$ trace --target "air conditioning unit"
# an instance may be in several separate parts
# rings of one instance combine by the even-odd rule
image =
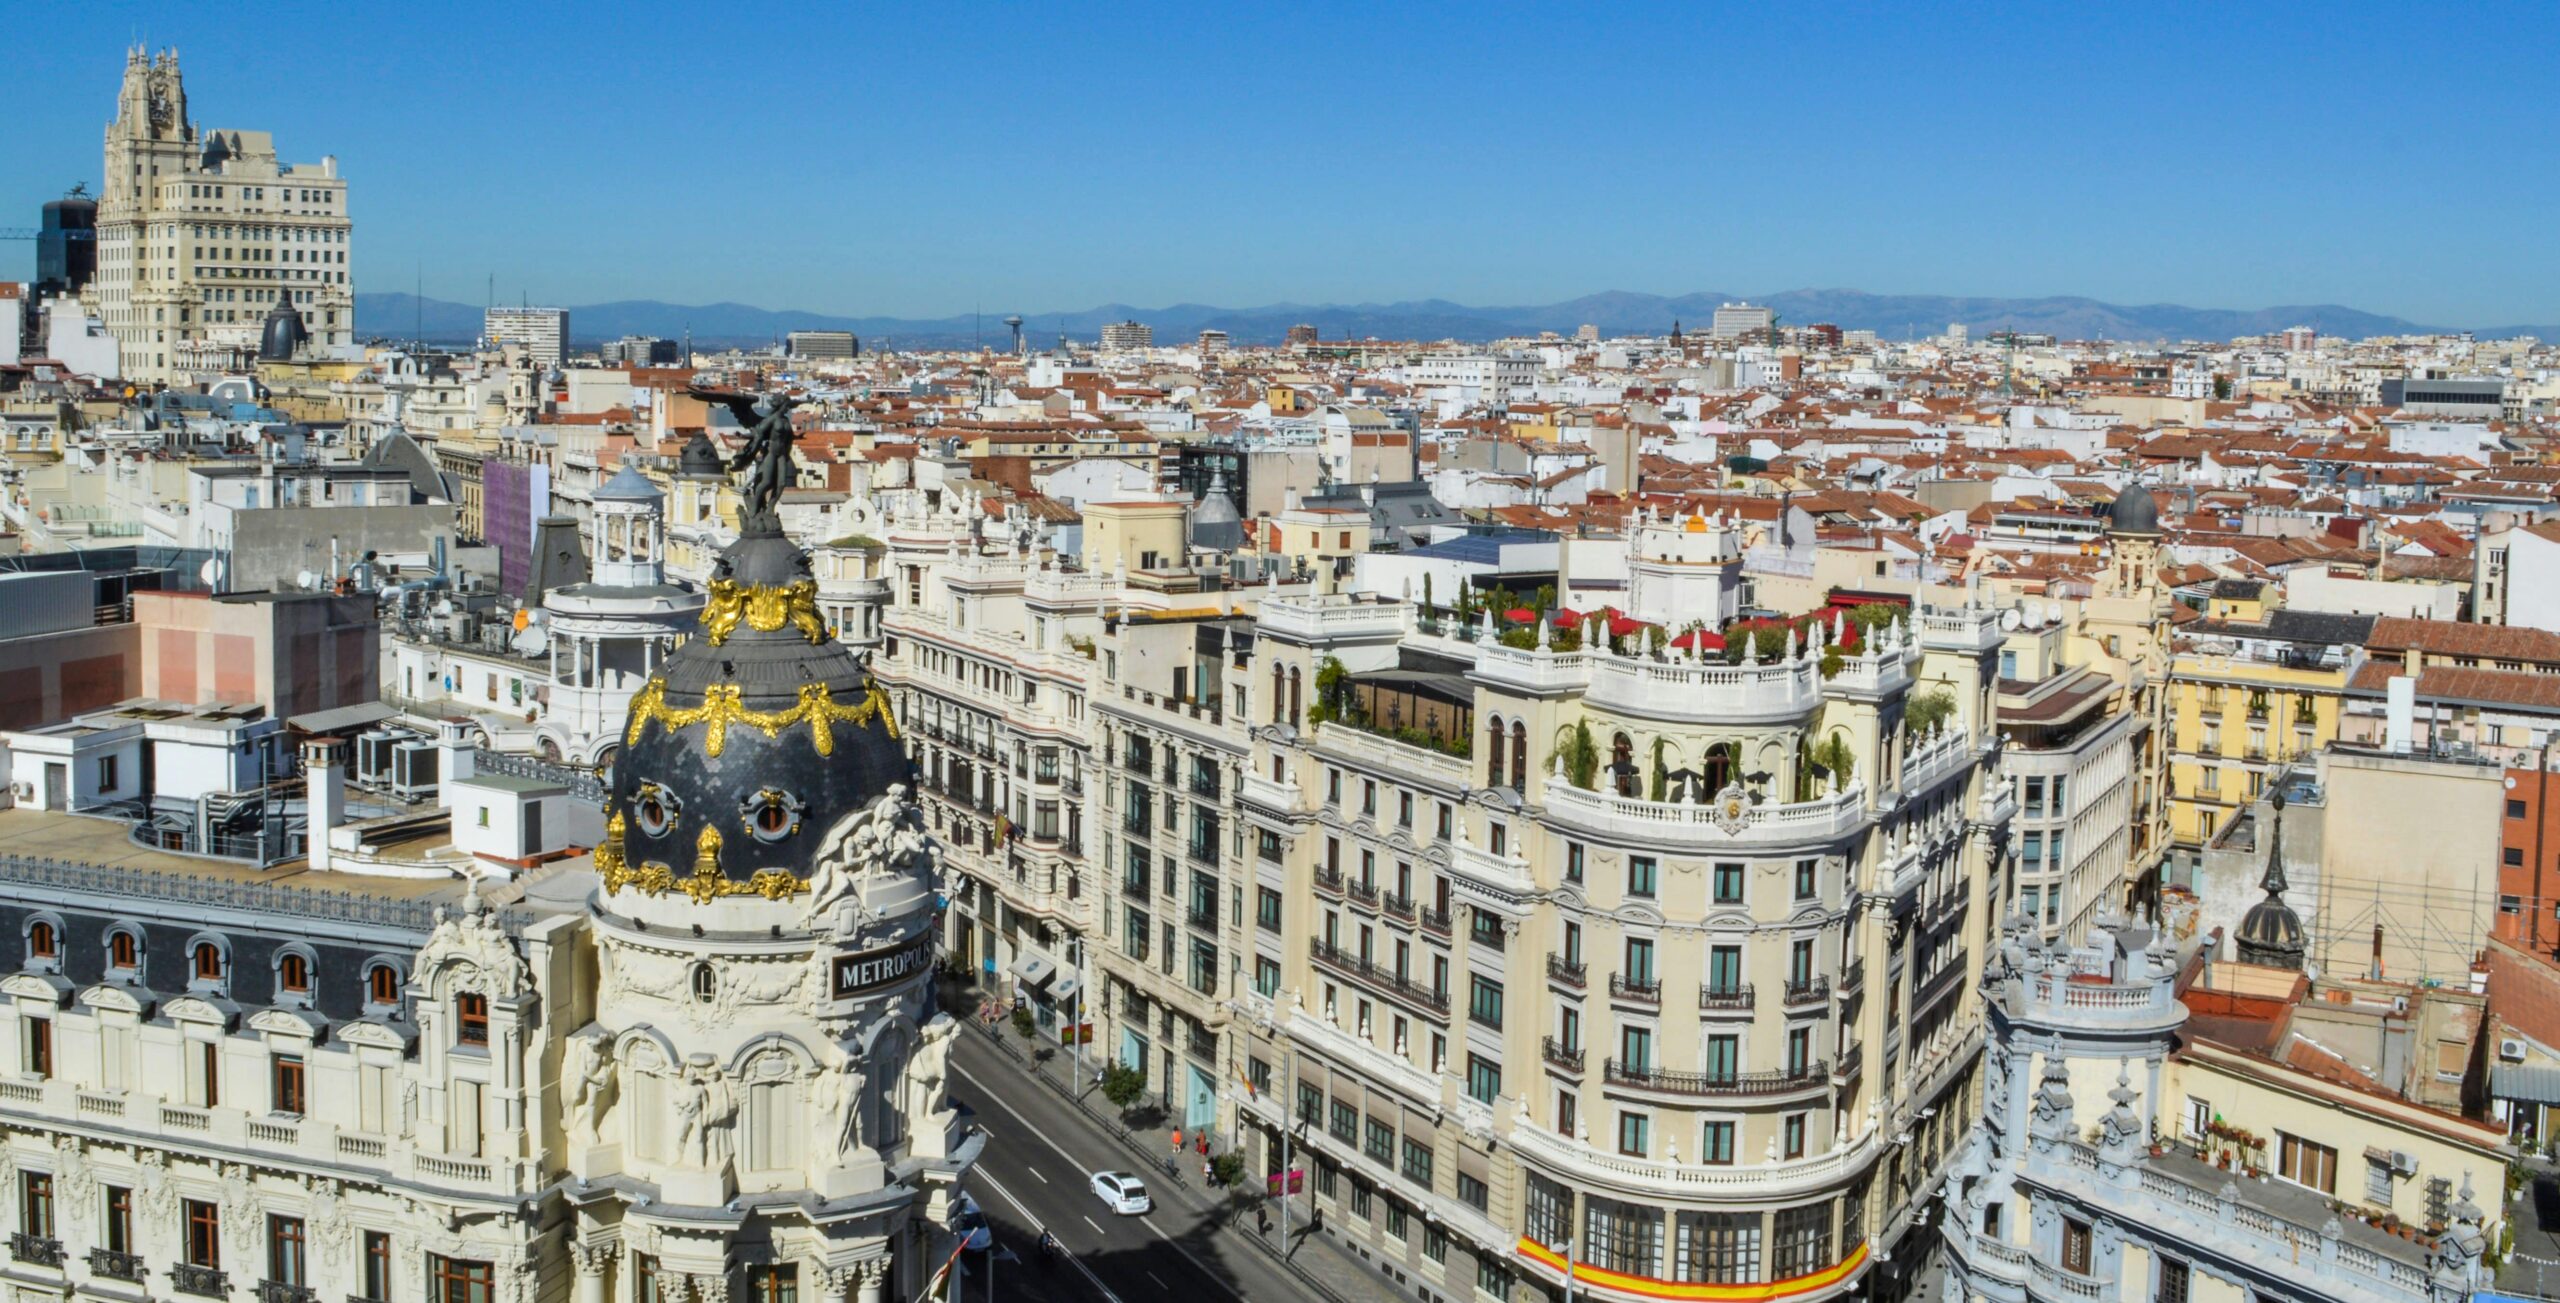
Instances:
[[[2502,1038],[2499,1045],[2499,1056],[2505,1062],[2520,1062],[2524,1059],[2526,1050],[2525,1043],[2519,1038]]]
[[[2417,1170],[2417,1160],[2414,1155],[2403,1151],[2392,1151],[2390,1160],[2393,1174],[2405,1177],[2414,1176]]]
[[[392,758],[391,789],[404,799],[416,800],[434,795],[438,786],[438,749],[425,741],[406,741],[395,748]]]
[[[388,786],[392,780],[393,755],[399,745],[419,740],[417,734],[397,729],[377,729],[359,735],[357,740],[353,778],[360,785],[376,787]]]

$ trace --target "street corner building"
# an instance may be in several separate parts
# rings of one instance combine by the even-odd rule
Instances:
[[[980,1140],[943,1091],[953,1025],[931,998],[939,855],[907,793],[907,761],[877,689],[850,650],[793,612],[809,561],[764,521],[728,546],[702,630],[660,662],[628,713],[595,853],[488,879],[401,857],[390,834],[264,869],[142,847],[116,822],[34,810],[0,811],[0,963],[13,1007],[0,1026],[0,1210],[13,1234],[1,1272],[14,1298],[362,1299],[502,1303],[758,1299],[874,1303],[915,1297],[940,1266],[940,1226]],[[319,787],[344,767],[337,740],[306,742],[303,767]]]

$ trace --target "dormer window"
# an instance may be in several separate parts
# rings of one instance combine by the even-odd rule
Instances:
[[[111,935],[109,947],[109,965],[112,969],[129,972],[138,968],[138,943],[134,933],[127,931],[118,931]]]
[[[397,971],[387,964],[377,964],[367,973],[367,996],[370,1003],[382,1006],[396,1005],[399,1000],[399,981]]]
[[[487,999],[485,995],[474,993],[461,993],[456,998],[457,1028],[457,1043],[465,1045],[486,1046],[489,1038]]]
[[[223,957],[220,948],[211,941],[200,941],[193,948],[193,973],[195,980],[203,982],[220,982],[223,977]]]
[[[30,957],[36,959],[55,959],[58,952],[58,940],[55,928],[50,922],[40,920],[31,925],[28,932],[27,952]]]
[[[308,994],[310,990],[310,960],[299,953],[287,953],[280,957],[278,968],[278,985],[283,992],[294,994]]]

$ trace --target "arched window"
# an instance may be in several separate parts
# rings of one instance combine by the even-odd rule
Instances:
[[[1292,727],[1304,727],[1303,702],[1303,680],[1301,670],[1293,665],[1288,671],[1288,703],[1289,721]]]
[[[1734,746],[1730,743],[1717,743],[1707,748],[1702,769],[1703,796],[1709,797],[1723,790],[1734,781],[1735,767],[1733,758]]]
[[[277,967],[279,988],[286,993],[306,994],[310,991],[310,959],[299,953],[287,952],[280,956]]]
[[[713,1002],[717,995],[717,978],[711,966],[706,963],[696,963],[691,972],[691,987],[693,996],[698,1002],[708,1004]]]
[[[125,971],[136,970],[139,965],[139,944],[135,934],[128,930],[119,930],[111,934],[109,946],[109,966],[113,969]]]
[[[1271,686],[1270,723],[1277,724],[1284,722],[1287,703],[1286,688],[1286,668],[1275,661],[1271,668]]]
[[[223,955],[220,947],[212,941],[198,941],[192,950],[192,969],[194,978],[199,981],[216,982],[222,980],[224,971]]]
[[[33,959],[52,959],[58,955],[58,938],[53,923],[38,919],[29,926],[27,937],[27,953]]]
[[[1488,783],[1493,786],[1504,786],[1507,781],[1506,775],[1505,726],[1500,716],[1492,716],[1489,723],[1490,743],[1488,761]]]
[[[400,998],[400,982],[397,970],[387,963],[378,963],[369,969],[366,976],[367,998],[369,1003],[382,1006],[396,1005]]]
[[[1624,733],[1613,734],[1609,767],[1616,794],[1622,797],[1634,797],[1639,793],[1638,774],[1633,759],[1633,747],[1631,739]]]
[[[1511,724],[1510,736],[1511,752],[1511,786],[1515,792],[1525,792],[1525,784],[1528,771],[1528,749],[1524,722],[1515,718]]]

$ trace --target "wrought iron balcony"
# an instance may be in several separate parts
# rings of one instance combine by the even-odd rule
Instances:
[[[1839,988],[1843,994],[1857,992],[1862,986],[1865,975],[1865,964],[1862,958],[1850,963],[1843,968],[1840,977]]]
[[[1192,926],[1215,932],[1218,926],[1218,910],[1213,903],[1205,907],[1195,904],[1187,912],[1187,918]]]
[[[88,1254],[88,1263],[94,1276],[130,1282],[141,1282],[147,1271],[142,1257],[138,1254],[94,1247]]]
[[[1409,923],[1414,920],[1416,912],[1416,903],[1410,896],[1391,892],[1382,896],[1379,906],[1388,917]]]
[[[1751,983],[1738,983],[1724,985],[1710,984],[1701,985],[1699,992],[1699,1007],[1702,1012],[1751,1012],[1755,1003],[1755,990]]]
[[[1806,1005],[1827,1002],[1830,997],[1830,987],[1827,979],[1818,976],[1799,980],[1791,980],[1785,984],[1782,1003],[1791,1008]]]
[[[260,1281],[257,1290],[259,1303],[315,1303],[316,1297],[313,1291],[304,1285],[270,1279]]]
[[[215,1298],[227,1297],[227,1279],[225,1273],[217,1268],[181,1263],[172,1266],[170,1272],[173,1288],[182,1293]]]
[[[1380,992],[1436,1013],[1445,1014],[1450,1010],[1448,997],[1340,949],[1318,940],[1310,943],[1311,956],[1316,962],[1361,982]]]
[[[1546,971],[1550,979],[1581,989],[1586,985],[1587,966],[1580,962],[1569,961],[1560,955],[1551,953],[1547,956]]]
[[[1611,1084],[1664,1093],[1701,1096],[1742,1096],[1783,1094],[1824,1086],[1828,1078],[1827,1065],[1817,1060],[1798,1071],[1777,1070],[1748,1072],[1713,1073],[1679,1072],[1629,1065],[1615,1058],[1605,1061],[1604,1080]]]
[[[1660,1004],[1660,982],[1654,979],[1630,977],[1624,974],[1613,974],[1610,983],[1611,998],[1646,1004]]]
[[[1346,893],[1352,901],[1367,906],[1376,907],[1381,893],[1374,882],[1354,880],[1346,885]]]
[[[1419,924],[1424,931],[1446,937],[1452,934],[1451,916],[1448,910],[1439,908],[1425,907],[1418,911],[1417,917]]]
[[[1318,868],[1314,875],[1314,886],[1320,892],[1338,897],[1344,894],[1346,884],[1342,874],[1336,869]]]
[[[65,1254],[61,1241],[56,1238],[18,1232],[11,1235],[11,1254],[16,1261],[44,1267],[59,1268],[63,1263]]]
[[[1545,1060],[1549,1065],[1568,1072],[1579,1074],[1584,1070],[1585,1052],[1579,1047],[1566,1047],[1552,1037],[1542,1038],[1542,1049]]]

